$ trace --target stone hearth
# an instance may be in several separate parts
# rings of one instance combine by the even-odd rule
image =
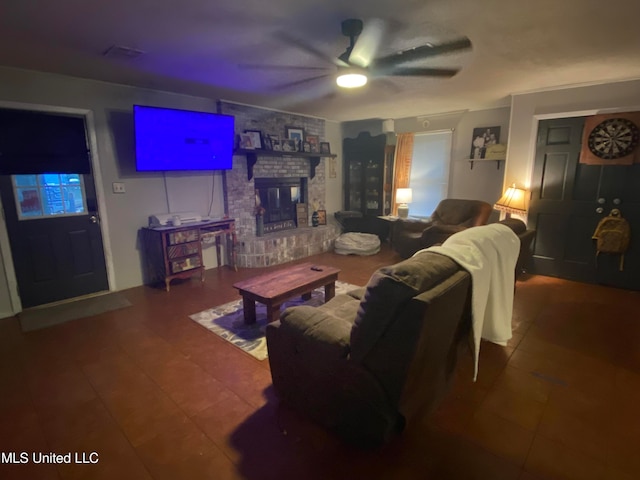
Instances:
[[[280,264],[312,255],[333,249],[334,241],[340,233],[339,229],[334,224],[315,227],[304,227],[291,230],[282,231],[260,237],[251,236],[239,240],[237,250],[237,262],[240,267],[254,268]]]

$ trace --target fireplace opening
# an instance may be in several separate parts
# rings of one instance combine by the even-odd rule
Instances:
[[[255,178],[256,201],[265,209],[264,218],[264,232],[267,233],[296,228],[296,205],[299,203],[305,203],[307,195],[307,179],[299,177],[290,177],[286,178]]]

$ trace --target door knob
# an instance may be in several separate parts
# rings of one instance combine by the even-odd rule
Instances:
[[[605,211],[604,210],[602,207],[598,207],[596,210],[596,213],[601,214]]]
[[[89,220],[90,222],[96,224],[94,223],[98,223],[98,217],[95,215],[91,215],[89,218]]]
[[[621,203],[621,199],[617,198],[614,198],[613,201],[612,201],[614,205],[620,205]]]
[[[602,204],[601,205],[606,203],[606,199],[602,197],[600,198],[598,198],[597,201],[598,204]]]

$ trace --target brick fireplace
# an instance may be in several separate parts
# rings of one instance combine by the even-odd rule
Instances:
[[[333,225],[295,228],[278,228],[259,237],[256,236],[256,221],[254,213],[256,202],[256,178],[266,186],[277,179],[299,179],[300,183],[299,195],[309,206],[309,215],[316,209],[325,209],[325,160],[321,159],[319,164],[315,169],[315,176],[311,179],[311,166],[308,158],[267,156],[260,154],[253,168],[253,174],[250,178],[247,160],[244,155],[234,155],[232,170],[225,171],[224,180],[226,210],[229,216],[236,219],[236,228],[238,235],[237,263],[241,267],[259,267],[280,264],[332,249],[334,240],[340,233],[337,227]],[[321,139],[325,139],[325,127],[323,119],[303,116],[222,101],[218,105],[220,113],[234,115],[236,134],[249,130],[259,130],[265,134],[274,134],[284,137],[285,126],[294,126],[303,128],[307,134],[318,135]],[[281,222],[276,219],[278,213],[274,212],[271,223]]]

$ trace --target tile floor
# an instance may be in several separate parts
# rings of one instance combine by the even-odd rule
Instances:
[[[518,282],[513,323],[515,336],[506,348],[486,343],[481,348],[479,381],[471,382],[471,358],[462,358],[449,394],[433,417],[411,425],[406,432],[378,452],[363,452],[349,448],[304,418],[278,405],[271,384],[268,361],[259,362],[188,319],[188,315],[238,297],[231,284],[265,270],[220,268],[208,271],[204,285],[196,279],[174,283],[170,292],[143,286],[124,292],[134,306],[23,335],[15,318],[0,320],[0,452],[98,452],[98,464],[0,464],[0,479],[262,479],[279,478],[456,479],[529,480],[552,479],[640,479],[640,313],[640,293],[528,275]],[[376,268],[400,260],[386,248],[373,257],[345,257],[326,252],[311,261],[341,267],[340,280],[363,285]]]

